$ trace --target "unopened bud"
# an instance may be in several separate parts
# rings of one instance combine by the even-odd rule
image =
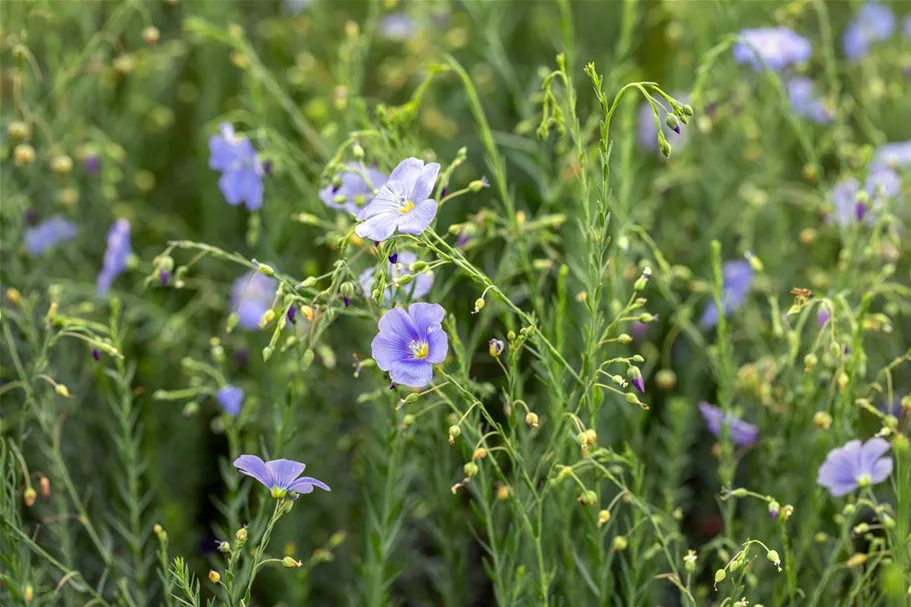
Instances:
[[[275,273],[273,268],[266,264],[260,264],[256,267],[260,273],[266,276],[272,277]]]
[[[509,487],[506,485],[498,485],[496,495],[498,501],[504,502],[508,500],[510,493]]]
[[[247,526],[244,526],[237,531],[235,535],[236,540],[241,544],[242,544],[247,540],[248,536]]]
[[[479,466],[473,462],[466,462],[463,467],[463,471],[466,477],[470,478],[474,478],[478,474],[479,470]]]
[[[36,500],[37,496],[37,492],[30,486],[25,489],[23,497],[25,505],[28,507],[32,507]]]
[[[816,427],[822,430],[828,430],[831,426],[833,420],[832,419],[831,415],[826,412],[822,411],[817,411],[813,417],[813,422]]]
[[[818,359],[816,355],[812,353],[805,355],[804,359],[805,371],[809,373],[815,368],[818,363]]]
[[[23,598],[26,603],[31,603],[34,597],[34,590],[32,585],[28,584],[25,588],[23,594]]]
[[[539,426],[539,418],[537,414],[533,412],[528,412],[525,418],[525,421],[528,426],[536,430]]]
[[[717,584],[723,581],[726,577],[726,573],[724,569],[720,569],[715,572],[714,579],[715,584]]]
[[[620,552],[625,550],[628,546],[628,541],[626,537],[621,535],[613,537],[611,548],[611,552]]]
[[[51,489],[49,480],[46,476],[42,475],[39,478],[39,485],[42,497],[47,498],[50,496]]]
[[[285,556],[281,561],[283,566],[287,568],[299,568],[304,564],[300,561],[298,561],[289,556]]]
[[[220,541],[218,542],[217,543],[217,550],[220,552],[225,553],[230,552],[231,547],[229,542],[225,541]]]
[[[13,140],[18,141],[23,141],[29,138],[30,133],[30,129],[27,123],[20,121],[14,121],[9,124],[8,133]]]
[[[152,26],[148,26],[143,30],[142,35],[145,42],[149,44],[153,44],[158,42],[160,37],[160,32],[156,27]]]
[[[598,496],[594,491],[590,490],[586,490],[581,493],[577,500],[580,504],[586,507],[594,505],[598,502]]]
[[[597,525],[599,528],[608,523],[611,518],[611,514],[610,510],[604,509],[599,511],[597,521]]]
[[[55,387],[55,392],[62,397],[69,398],[70,394],[66,385],[62,384],[57,384]]]
[[[777,501],[773,500],[768,504],[768,510],[771,518],[775,519],[778,517],[780,510],[780,505]]]
[[[770,550],[767,554],[767,559],[774,565],[780,569],[780,564],[781,562],[779,554],[774,550]]]
[[[221,578],[220,574],[214,570],[210,570],[208,574],[208,578],[210,582],[214,584],[218,584],[220,582]]]
[[[36,156],[34,148],[28,144],[24,143],[16,146],[14,150],[14,162],[16,166],[26,166],[32,164],[34,161]]]
[[[480,447],[474,450],[472,457],[472,460],[475,461],[485,458],[488,454],[487,448]]]
[[[474,314],[478,313],[484,308],[485,304],[485,300],[483,298],[478,298],[475,302],[475,304],[474,308],[472,312]]]
[[[450,426],[448,432],[450,445],[454,444],[457,437],[460,436],[461,432],[460,426],[456,425]]]
[[[51,168],[54,173],[61,175],[66,175],[71,172],[73,165],[72,159],[68,156],[63,154],[54,157],[51,161]]]

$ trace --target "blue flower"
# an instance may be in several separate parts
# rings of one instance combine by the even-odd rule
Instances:
[[[409,158],[401,162],[392,172],[388,180],[366,207],[360,210],[357,219],[362,222],[356,228],[356,232],[359,236],[377,241],[388,239],[396,230],[402,233],[416,235],[422,233],[434,219],[437,211],[437,202],[430,198],[441,166],[434,162],[425,165],[423,161],[416,158]]]
[[[868,211],[881,209],[887,200],[899,194],[901,183],[900,177],[890,169],[871,169],[864,183],[864,190],[868,196],[866,203],[858,200],[860,185],[857,179],[849,178],[836,185],[830,192],[834,208],[833,220],[844,228],[856,222],[864,220],[869,224],[875,223],[875,214]]]
[[[886,168],[893,169],[897,169],[911,165],[911,140],[904,142],[896,142],[882,145],[874,154],[869,170],[877,170]]]
[[[416,22],[407,14],[399,12],[384,16],[379,25],[379,31],[381,36],[386,39],[394,41],[403,41],[413,36],[416,30]]]
[[[744,260],[737,260],[724,263],[722,267],[722,307],[726,316],[743,304],[749,292],[753,278],[753,269],[749,262]],[[714,301],[710,301],[707,305],[700,320],[700,326],[704,328],[710,328],[716,325],[720,316]]]
[[[392,308],[382,316],[378,324],[379,332],[372,343],[372,356],[381,370],[389,372],[391,378],[394,383],[416,388],[422,387],[431,382],[433,375],[433,364],[440,364],[445,360],[448,353],[448,338],[441,325],[445,312],[439,304],[415,303],[410,305],[407,312],[401,307]]]
[[[77,225],[59,215],[56,215],[32,228],[26,229],[24,236],[26,247],[29,255],[36,256],[54,247],[61,242],[74,238],[78,232]]]
[[[351,162],[346,165],[349,170],[345,171],[341,176],[342,183],[337,188],[331,185],[319,190],[319,197],[324,204],[331,208],[343,210],[356,215],[373,196],[374,191],[386,184],[388,177],[376,168],[368,168],[362,163],[355,163]],[[361,175],[366,175],[370,182],[369,186]]]
[[[772,70],[779,71],[792,64],[800,64],[808,61],[812,53],[812,47],[809,41],[788,28],[782,27],[774,28],[760,28],[743,30],[738,35],[742,41],[735,44],[733,50],[734,57],[737,62],[751,65],[755,69],[760,71],[763,67],[763,62]]]
[[[107,247],[104,257],[102,270],[98,274],[96,285],[96,290],[99,295],[103,295],[108,292],[113,282],[126,268],[128,259],[132,252],[130,239],[131,227],[127,220],[122,218],[115,221],[109,231],[107,237]]]
[[[293,15],[297,14],[301,12],[306,9],[311,2],[311,0],[283,0],[283,6],[286,12]]]
[[[829,108],[825,101],[814,94],[814,84],[809,78],[797,77],[790,80],[787,85],[791,107],[794,113],[818,123],[825,124],[831,122],[835,113]]]
[[[433,273],[426,271],[422,271],[416,275],[412,281],[402,287],[395,289],[394,296],[397,301],[393,302],[393,286],[387,286],[384,294],[383,305],[388,306],[402,301],[407,298],[413,301],[421,299],[429,293],[433,283]],[[396,263],[388,262],[388,269],[389,281],[395,281],[404,274],[409,274],[411,266],[417,261],[416,255],[409,251],[403,251],[397,254]],[[376,267],[370,267],[359,276],[359,282],[367,298],[372,297],[372,285]]]
[[[265,462],[256,455],[241,455],[234,462],[234,466],[243,474],[253,477],[265,486],[270,489],[272,497],[279,499],[284,498],[290,492],[298,494],[307,494],[312,492],[315,486],[326,491],[330,491],[329,487],[324,483],[314,478],[308,477],[298,478],[306,468],[305,464],[291,460],[282,459]]]
[[[229,384],[221,388],[217,391],[215,396],[224,411],[230,416],[235,417],[239,414],[245,395],[242,389],[234,385]]]
[[[878,2],[869,2],[860,9],[855,18],[847,27],[843,35],[843,48],[846,57],[851,60],[859,60],[868,54],[870,47],[873,42],[885,40],[891,36],[896,26],[896,17],[890,8]]]
[[[233,285],[231,301],[232,310],[237,312],[239,319],[238,323],[241,328],[249,330],[258,329],[260,321],[265,312],[271,308],[277,289],[278,284],[276,279],[268,277],[257,271],[253,270],[236,280]]]
[[[826,488],[833,497],[843,496],[858,488],[880,483],[886,480],[893,470],[893,458],[883,457],[890,449],[890,445],[885,439],[875,437],[862,444],[860,440],[853,440],[830,452],[818,472],[818,484]]]
[[[911,15],[908,15],[905,19],[903,23],[903,33],[906,38],[911,38]]]
[[[251,212],[261,208],[264,189],[263,180],[264,170],[250,141],[236,136],[232,125],[224,123],[220,126],[221,134],[212,136],[209,141],[210,153],[209,167],[220,172],[219,186],[228,203],[235,206],[243,202]]]
[[[699,408],[709,430],[715,436],[722,436],[723,427],[727,427],[729,436],[734,444],[739,447],[746,447],[754,445],[758,441],[759,432],[757,426],[746,422],[732,415],[725,416],[723,409],[715,405],[705,402],[701,402]]]
[[[640,108],[637,127],[637,142],[640,149],[660,153],[660,149],[658,145],[658,134],[654,122],[654,117],[649,102],[644,102]],[[682,149],[687,140],[685,132],[677,132],[666,125],[664,121],[667,113],[662,106],[658,105],[660,123],[662,131],[674,150]],[[688,103],[688,96],[682,94],[673,96],[683,103]],[[681,122],[680,128],[685,129]]]

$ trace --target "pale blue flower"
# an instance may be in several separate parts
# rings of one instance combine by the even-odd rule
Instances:
[[[896,169],[900,169],[911,165],[911,140],[904,142],[897,142],[885,144],[878,148],[874,155],[870,166],[870,170],[876,170],[884,168]]]
[[[894,32],[896,25],[896,17],[891,8],[878,2],[869,2],[860,9],[855,18],[847,27],[843,36],[843,48],[846,57],[851,60],[859,60],[868,54],[872,43],[888,39]]]
[[[739,307],[744,303],[750,290],[754,275],[752,265],[747,260],[736,260],[723,263],[722,268],[722,308],[726,316]],[[700,326],[704,328],[710,328],[716,325],[719,319],[719,314],[715,303],[712,299],[707,305],[700,320]]]
[[[220,125],[220,134],[212,136],[209,141],[210,153],[209,167],[220,172],[219,187],[229,204],[235,206],[243,203],[251,212],[262,207],[264,188],[263,180],[264,169],[251,142],[246,139],[237,137],[232,126],[226,122]]]
[[[875,213],[869,212],[881,210],[887,200],[900,194],[901,179],[895,172],[887,168],[871,168],[863,187],[867,195],[866,201],[859,201],[860,182],[856,179],[850,178],[846,179],[837,184],[829,193],[835,210],[832,219],[841,226],[846,227],[858,221],[863,220],[870,224],[875,223]]]
[[[784,27],[749,29],[741,31],[738,36],[741,41],[735,44],[733,50],[734,57],[737,62],[751,65],[754,69],[759,70],[763,68],[763,62],[772,70],[779,71],[792,64],[801,64],[808,61],[812,53],[812,47],[809,41],[793,31]]]
[[[381,370],[387,371],[394,383],[416,388],[420,388],[430,383],[433,376],[433,365],[444,362],[448,353],[448,337],[441,324],[445,315],[443,308],[439,304],[415,303],[410,305],[407,312],[401,307],[392,308],[382,316],[378,324],[379,332],[372,342],[372,356]]]
[[[25,230],[24,238],[27,251],[32,256],[36,256],[54,247],[60,243],[75,237],[78,231],[76,224],[58,215],[56,215],[34,227]]]
[[[231,301],[232,310],[238,313],[238,324],[241,328],[249,330],[257,329],[260,321],[267,310],[271,308],[277,289],[278,283],[276,279],[263,275],[260,271],[252,270],[235,281],[233,286]]]
[[[219,389],[216,393],[215,397],[224,411],[229,415],[233,417],[239,415],[245,394],[242,389],[234,385],[229,384]]]
[[[387,176],[375,168],[368,168],[362,163],[351,162],[346,165],[347,170],[341,174],[341,185],[337,187],[329,185],[319,191],[320,200],[328,207],[345,211],[355,215],[363,209],[367,202],[373,198],[373,192],[387,183]],[[370,183],[365,182],[363,175],[366,175]]]
[[[356,228],[356,232],[359,236],[377,241],[388,239],[396,230],[402,233],[416,235],[421,233],[432,223],[437,211],[437,202],[430,198],[441,166],[434,162],[425,165],[423,161],[416,158],[409,158],[399,163],[390,175],[389,179],[370,202],[359,212],[357,219],[362,222]]]
[[[725,415],[723,409],[715,405],[705,402],[701,402],[699,408],[709,430],[713,435],[721,437],[725,427],[732,442],[739,447],[746,447],[754,445],[757,441],[759,436],[758,427],[742,420],[733,415]]]
[[[428,294],[433,284],[433,274],[425,270],[417,274],[413,280],[402,287],[394,288],[388,285],[384,294],[383,305],[387,306],[404,301],[406,298],[412,301],[421,299]],[[417,262],[417,257],[413,252],[403,251],[397,254],[396,263],[387,262],[388,282],[393,282],[405,274],[410,274],[412,265]],[[359,281],[366,297],[372,297],[372,286],[375,273],[375,267],[371,267],[360,274]],[[393,293],[396,297],[393,303]]]
[[[98,275],[96,285],[96,290],[99,295],[106,294],[114,281],[126,268],[128,259],[132,253],[130,238],[131,230],[130,222],[121,218],[116,221],[110,229],[107,236],[107,247],[104,257],[102,269]]]
[[[843,496],[861,487],[884,482],[893,470],[893,459],[884,456],[891,446],[884,438],[875,437],[862,444],[860,440],[853,440],[830,452],[818,472],[818,484],[826,488],[833,497]]]
[[[307,477],[300,477],[307,465],[292,460],[282,459],[265,462],[256,455],[241,455],[234,461],[234,465],[241,473],[253,477],[265,486],[270,489],[272,497],[278,499],[285,498],[289,493],[296,494],[309,494],[317,487],[330,492],[330,487],[315,478]]]
[[[379,32],[382,37],[389,40],[400,42],[412,37],[416,31],[417,26],[414,20],[408,14],[401,12],[397,12],[383,17],[379,25]]]
[[[804,77],[796,77],[788,81],[787,87],[791,107],[795,114],[809,119],[815,122],[823,124],[831,122],[835,113],[829,108],[825,101],[814,94],[814,81]]]

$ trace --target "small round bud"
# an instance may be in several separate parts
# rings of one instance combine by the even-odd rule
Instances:
[[[611,518],[611,514],[610,510],[604,509],[599,511],[597,519],[597,525],[599,528],[608,523]]]
[[[486,178],[483,178],[478,180],[474,180],[469,183],[468,188],[471,192],[477,192],[484,188],[489,187],[489,183]]]
[[[479,471],[479,467],[476,463],[472,462],[466,462],[463,467],[463,471],[467,478],[473,478],[477,475]]]
[[[688,104],[685,104],[680,107],[681,112],[685,115],[690,117],[694,116],[694,111],[692,107]]]
[[[812,353],[805,355],[804,359],[805,371],[809,373],[815,368],[818,363],[818,359],[816,355]]]
[[[672,390],[676,386],[677,376],[673,370],[669,369],[661,369],[656,373],[655,380],[659,389],[666,391]]]
[[[580,504],[587,507],[592,506],[598,502],[598,496],[594,491],[590,490],[586,490],[581,493],[577,500]]]
[[[528,412],[525,418],[525,421],[528,426],[536,430],[539,426],[539,417],[536,413],[532,412]]]
[[[777,501],[773,500],[768,504],[768,509],[770,516],[774,519],[778,518],[780,511],[780,505]]]
[[[813,422],[816,427],[822,430],[828,430],[831,426],[833,421],[831,415],[823,411],[817,411],[813,417]]]
[[[70,394],[66,385],[62,384],[57,384],[55,387],[55,392],[59,395],[66,398],[70,397]]]
[[[142,36],[144,41],[149,44],[154,44],[158,42],[160,38],[160,32],[155,26],[149,26],[144,28],[142,32]]]
[[[30,128],[27,123],[20,121],[13,121],[8,127],[8,133],[11,138],[16,141],[24,141],[28,139],[30,135]]]
[[[247,526],[244,526],[236,532],[235,537],[238,542],[242,543],[246,541],[248,536]]]
[[[448,431],[450,444],[454,444],[455,440],[461,434],[461,430],[459,425],[451,425]]]
[[[680,132],[680,121],[676,115],[670,113],[665,116],[665,123],[667,127],[673,130],[679,134]]]
[[[497,487],[496,496],[497,500],[503,502],[507,501],[509,497],[510,493],[510,488],[506,485],[502,485],[502,484]]]
[[[36,156],[34,148],[28,144],[24,143],[16,146],[14,150],[14,162],[16,166],[26,166],[32,164],[34,161]]]
[[[156,535],[160,535],[163,531],[163,527],[159,524],[157,524],[157,523],[153,525],[153,531]]]
[[[225,541],[217,541],[217,551],[224,553],[230,552],[231,547],[229,542]]]
[[[415,423],[415,416],[412,414],[406,414],[403,418],[402,423],[403,427],[407,428],[411,426]]]
[[[474,309],[472,313],[477,313],[481,311],[484,307],[485,305],[485,300],[482,298],[478,298],[475,302],[475,304]]]
[[[715,584],[722,582],[726,577],[726,573],[724,569],[720,569],[718,570],[717,570],[714,576],[714,580]]]
[[[35,502],[37,497],[37,493],[33,487],[29,486],[24,492],[23,496],[24,502],[27,507],[32,507]]]
[[[628,547],[628,541],[626,537],[621,535],[613,537],[611,548],[611,552],[620,552],[624,550]]]
[[[352,153],[355,159],[362,160],[365,156],[365,151],[363,147],[358,143],[356,141],[352,147]]]
[[[472,460],[475,461],[485,458],[488,454],[488,449],[481,447],[474,450],[472,457]]]
[[[302,562],[296,560],[289,556],[285,556],[281,561],[283,566],[287,568],[298,568],[302,566]]]
[[[210,570],[208,574],[208,578],[210,582],[214,584],[218,584],[220,582],[221,578],[220,574],[214,570]]]
[[[56,156],[51,160],[51,168],[54,173],[61,175],[66,175],[70,173],[73,166],[73,162],[71,158],[64,154]]]
[[[774,565],[780,569],[780,564],[781,562],[779,554],[774,550],[770,550],[767,554],[767,559]]]

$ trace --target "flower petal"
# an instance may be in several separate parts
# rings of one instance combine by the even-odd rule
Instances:
[[[312,477],[303,477],[298,479],[288,487],[289,490],[304,494],[308,494],[312,492],[314,487],[320,488],[326,491],[331,491],[328,485]]]
[[[402,233],[416,235],[421,234],[430,224],[433,220],[436,214],[438,206],[437,202],[431,199],[426,199],[416,203],[414,207],[406,213],[400,215],[400,219],[398,223],[398,230]]]
[[[392,172],[387,183],[394,186],[393,190],[398,193],[405,194],[411,193],[424,165],[423,161],[417,158],[411,157],[400,162]]]
[[[256,455],[241,455],[234,461],[233,465],[241,472],[256,479],[268,488],[272,488],[272,477],[269,469],[264,461]]]
[[[235,417],[239,414],[244,397],[244,391],[239,387],[232,385],[228,385],[223,387],[216,392],[216,399],[219,403],[224,411],[230,415]]]
[[[448,354],[448,337],[445,331],[441,327],[431,329],[428,335],[428,355],[425,360],[433,364],[440,364],[444,362]]]
[[[279,459],[267,462],[266,465],[270,471],[273,485],[283,489],[288,489],[291,485],[304,470],[306,466],[302,463],[286,459]]]
[[[421,338],[426,338],[432,328],[438,328],[443,321],[445,314],[444,309],[438,304],[433,304],[421,302],[409,305],[408,314],[416,331],[416,337]]]
[[[234,171],[226,171],[220,178],[218,184],[221,191],[227,202],[233,206],[239,205],[242,201],[244,196],[244,182],[242,172]]]
[[[880,483],[886,480],[893,470],[893,459],[890,457],[885,457],[878,460],[874,465],[870,473],[871,481],[874,484]]]
[[[422,335],[418,330],[413,321],[413,316],[410,312],[406,312],[404,308],[397,307],[389,310],[382,316],[378,323],[378,327],[381,333],[388,332],[401,338],[409,342],[414,340],[418,340]]]
[[[402,337],[391,332],[381,332],[374,339],[372,343],[372,357],[376,362],[378,367],[384,371],[389,371],[393,364],[398,361],[414,358],[409,347],[409,341]]]
[[[860,450],[861,460],[859,474],[871,474],[876,462],[886,453],[890,450],[891,446],[889,442],[882,438],[878,437],[874,437],[864,443]]]
[[[420,388],[425,386],[431,382],[433,377],[433,371],[432,364],[426,360],[402,360],[394,362],[390,368],[389,373],[392,381],[398,384],[414,388]]]
[[[395,212],[375,215],[357,225],[355,229],[356,233],[363,238],[368,238],[375,241],[382,241],[388,239],[395,231],[397,225],[400,220],[401,214],[396,210]]]
[[[410,199],[414,201],[419,201],[431,198],[434,187],[440,168],[440,163],[432,162],[425,165],[420,172],[410,193]]]

